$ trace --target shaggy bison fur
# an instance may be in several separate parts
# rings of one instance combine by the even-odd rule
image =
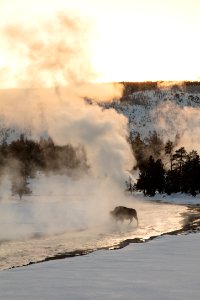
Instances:
[[[114,210],[110,212],[110,213],[115,220],[118,221],[124,222],[122,221],[126,220],[130,220],[130,221],[129,225],[132,222],[133,218],[137,221],[137,225],[138,223],[138,219],[136,210],[132,208],[128,208],[123,206],[116,206]]]

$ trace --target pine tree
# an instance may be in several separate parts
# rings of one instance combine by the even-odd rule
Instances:
[[[169,140],[168,140],[165,145],[165,153],[168,157],[169,156],[170,165],[170,169],[172,172],[173,164],[174,159],[172,154],[174,146],[173,142],[172,142]]]
[[[154,157],[158,159],[158,157],[159,159],[162,151],[163,151],[164,147],[162,140],[160,138],[156,132],[155,130],[152,135],[149,137],[147,141],[148,143],[149,150]]]
[[[184,181],[183,178],[183,167],[186,161],[187,157],[187,153],[184,147],[179,148],[181,149],[176,150],[174,155],[173,156],[174,164],[172,173],[174,182],[175,182],[175,192],[179,192],[183,190]]]
[[[165,183],[165,171],[161,159],[158,159],[156,162],[152,156],[150,156],[148,161],[146,165],[140,172],[136,187],[138,189],[143,191],[144,195],[154,196],[157,190],[160,194],[164,191]]]
[[[187,159],[185,163],[182,168],[182,179],[184,183],[182,190],[183,192],[193,194],[191,195],[196,196],[196,194],[200,192],[200,158],[197,152],[193,150],[187,155]]]

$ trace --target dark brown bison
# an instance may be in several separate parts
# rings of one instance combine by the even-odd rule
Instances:
[[[136,210],[132,208],[128,208],[123,206],[116,206],[114,210],[110,212],[110,213],[115,220],[118,221],[130,220],[130,221],[129,225],[132,221],[134,217],[137,222],[138,225],[138,219]]]

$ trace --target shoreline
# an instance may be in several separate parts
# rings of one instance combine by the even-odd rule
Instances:
[[[146,243],[159,237],[162,237],[168,235],[180,235],[200,232],[200,206],[198,205],[186,205],[187,209],[188,207],[188,212],[183,214],[185,215],[183,217],[184,223],[181,229],[176,230],[163,233],[163,234],[152,236],[146,239],[137,238],[131,239],[127,239],[114,246],[101,247],[93,249],[85,249],[87,250],[79,249],[74,251],[62,253],[53,256],[49,256],[41,260],[33,262],[30,262],[24,265],[14,266],[3,270],[9,270],[21,267],[25,267],[41,263],[50,261],[63,259],[87,255],[93,252],[95,252],[99,250],[118,250],[123,248],[129,245],[129,244],[140,243]]]

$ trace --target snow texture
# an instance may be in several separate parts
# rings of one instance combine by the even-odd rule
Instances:
[[[183,91],[175,91],[168,89],[163,89],[161,90],[151,90],[136,92],[128,96],[126,100],[119,102],[118,101],[107,104],[104,106],[108,108],[113,108],[127,117],[129,121],[129,130],[131,135],[135,136],[139,133],[141,138],[145,140],[156,131],[165,140],[169,139],[174,140],[176,134],[183,134],[187,129],[188,124],[186,114],[191,122],[191,110],[199,112],[200,104],[200,93],[190,93]],[[197,119],[196,115],[194,119]]]
[[[200,279],[200,254],[199,250],[200,246],[200,234],[189,234],[191,235],[171,236],[159,238],[144,244],[132,244],[127,247],[120,250],[110,251],[103,250],[84,256],[38,264],[27,267],[4,271],[0,273],[0,299],[15,300],[32,299],[43,300],[66,299],[73,300],[94,299],[98,300],[107,299],[140,300],[138,299],[159,300],[187,300],[185,299],[199,300],[200,292],[199,277]]]
[[[194,205],[200,205],[200,194],[196,194],[198,195],[194,197],[192,195],[183,193],[174,193],[170,195],[156,193],[154,197],[146,196],[145,197],[146,201],[147,200],[158,202],[175,204]],[[142,192],[135,192],[134,195],[137,199],[144,200],[144,196]]]

